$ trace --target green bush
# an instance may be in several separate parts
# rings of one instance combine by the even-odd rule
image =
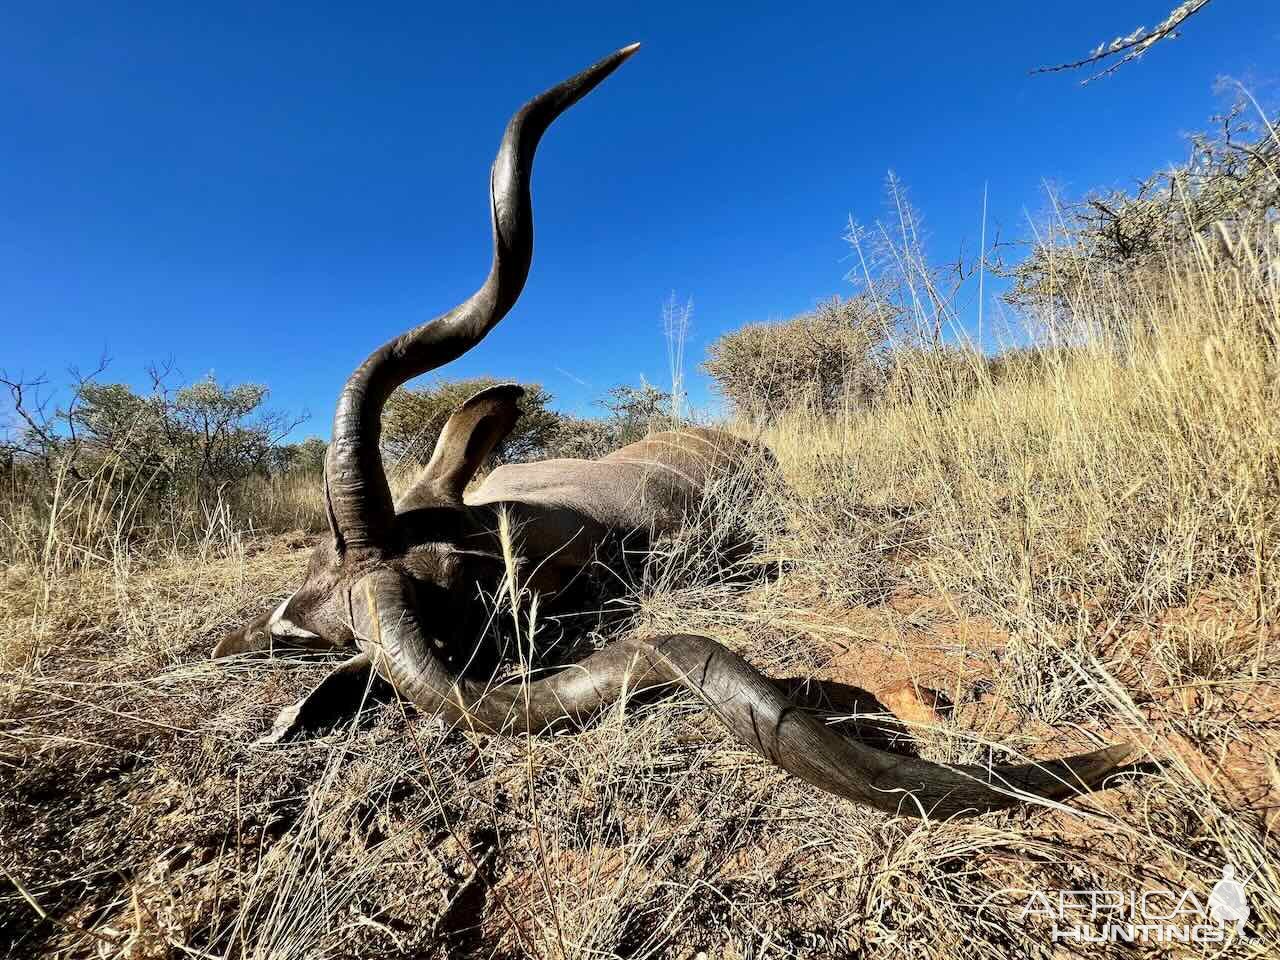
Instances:
[[[96,382],[93,376],[76,379],[65,407],[55,407],[43,392],[44,380],[22,382],[0,377],[9,394],[8,409],[0,412],[0,510],[9,519],[11,536],[0,554],[11,557],[35,556],[40,532],[78,544],[94,544],[81,559],[106,555],[108,544],[118,539],[152,543],[207,542],[215,531],[230,532],[228,508],[257,530],[322,526],[318,476],[325,444],[316,438],[283,447],[279,443],[302,419],[263,409],[268,389],[258,384],[224,385],[209,377],[174,390],[165,385],[163,373],[154,372],[152,389],[145,394],[126,384]]]
[[[68,407],[49,412],[34,394],[39,385],[8,382],[13,410],[22,426],[9,432],[2,445],[9,456],[50,477],[63,471],[74,479],[106,470],[123,486],[148,488],[154,497],[193,492],[203,498],[224,485],[255,475],[265,475],[275,466],[279,441],[303,420],[263,409],[269,390],[260,384],[223,385],[210,376],[173,391],[156,375],[151,393],[140,393],[129,385],[82,379],[74,389]]]
[[[596,459],[642,438],[651,431],[669,429],[677,422],[672,415],[672,395],[642,381],[641,386],[617,385],[597,404],[607,410],[607,416],[602,418],[583,418],[560,414],[555,437],[545,453],[549,457]]]
[[[311,436],[297,444],[284,444],[277,446],[273,452],[271,473],[294,473],[309,476],[320,476],[323,472],[328,443],[319,437]]]
[[[619,447],[617,432],[611,423],[602,419],[582,418],[564,415],[560,417],[555,437],[547,450],[547,458],[597,459]]]

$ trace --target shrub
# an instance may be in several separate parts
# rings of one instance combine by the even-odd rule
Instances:
[[[389,468],[399,472],[427,463],[446,421],[468,399],[481,390],[502,382],[489,376],[453,381],[438,380],[427,386],[415,389],[398,388],[388,400],[383,413],[382,447]],[[491,465],[536,459],[542,456],[557,434],[561,417],[547,407],[553,397],[538,384],[525,385],[525,392],[519,403],[521,415],[510,435],[498,445],[491,457]]]
[[[642,381],[641,386],[617,385],[597,404],[609,411],[605,418],[584,418],[560,414],[555,435],[546,452],[545,456],[585,459],[595,459],[642,438],[653,430],[670,429],[676,422],[671,413],[672,395]]]
[[[223,485],[268,472],[274,464],[279,440],[303,420],[262,408],[269,389],[259,384],[222,385],[211,376],[173,391],[155,374],[151,392],[144,394],[123,383],[99,383],[90,378],[80,380],[67,407],[50,413],[34,394],[40,385],[6,381],[21,429],[13,430],[3,444],[10,459],[20,460],[51,477],[60,471],[75,479],[107,469],[120,486],[147,488],[155,500],[191,493],[204,498]]]
[[[606,429],[611,433],[610,444],[613,449],[640,440],[651,431],[669,429],[678,424],[672,414],[672,395],[642,380],[641,386],[618,385],[612,388],[600,404],[610,412],[605,422]]]
[[[146,543],[149,547],[210,542],[213,536],[231,542],[230,511],[257,530],[318,529],[324,525],[316,464],[323,456],[324,442],[314,438],[292,447],[277,444],[302,419],[262,409],[268,390],[257,384],[222,385],[210,377],[173,391],[154,373],[152,391],[144,394],[125,384],[97,383],[93,376],[78,379],[65,408],[53,408],[40,396],[42,383],[3,380],[11,399],[10,428],[0,441],[0,511],[7,527],[0,554],[5,560],[38,558],[59,568],[109,556],[120,543]]]
[[[583,418],[564,415],[560,417],[556,434],[547,451],[548,458],[596,459],[618,448],[619,444],[616,430],[611,423],[601,419]]]
[[[322,475],[328,446],[327,442],[318,437],[313,436],[295,444],[285,444],[275,447],[272,458],[272,472],[318,476]]]
[[[1239,104],[1219,120],[1219,132],[1194,136],[1188,162],[1140,181],[1133,192],[1098,192],[1072,204],[1059,201],[1053,221],[1031,246],[1029,256],[1005,272],[1015,281],[1005,300],[1016,306],[1052,310],[1058,314],[1086,310],[1101,322],[1126,324],[1132,314],[1150,314],[1143,304],[1135,309],[1130,296],[1135,289],[1160,296],[1159,285],[1171,263],[1181,268],[1196,268],[1198,256],[1240,267],[1259,258],[1263,224],[1274,221],[1280,208],[1280,142],[1270,135],[1268,125],[1245,122]],[[1110,302],[1116,305],[1099,316],[1098,306]]]
[[[710,347],[703,367],[736,413],[757,422],[771,422],[792,408],[808,405],[823,413],[833,413],[848,404],[867,405],[880,395],[886,382],[886,357],[891,322],[884,310],[862,296],[844,300],[837,297],[820,304],[815,311],[781,323],[754,323],[721,336]]]

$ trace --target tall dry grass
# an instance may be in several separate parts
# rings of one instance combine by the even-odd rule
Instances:
[[[113,461],[106,461],[85,477],[63,467],[49,477],[35,471],[17,470],[7,472],[0,487],[0,565],[30,567],[42,577],[62,577],[82,567],[109,564],[120,554],[179,557],[195,554],[204,557],[219,546],[226,548],[241,534],[250,536],[295,530],[311,532],[323,529],[326,523],[319,477],[299,472],[250,477],[222,488],[210,499],[193,493],[156,499],[151,488],[156,476],[136,475],[121,483]]]
[[[965,594],[1010,626],[1100,624],[1119,616],[1152,614],[1218,584],[1230,584],[1236,600],[1260,622],[1273,622],[1280,599],[1278,521],[1280,517],[1280,388],[1277,359],[1280,330],[1280,229],[1273,224],[1263,244],[1245,246],[1243,263],[1215,259],[1205,248],[1159,272],[1145,272],[1124,289],[1104,288],[1095,300],[1074,304],[1070,323],[1058,321],[1034,361],[996,364],[970,351],[915,351],[899,378],[911,381],[911,400],[824,419],[796,410],[768,436],[798,494],[800,563],[827,594],[861,600],[886,587],[884,559],[910,559],[898,572],[920,586]]]
[[[991,681],[1001,701],[1025,722],[1116,731],[1152,746],[1153,770],[1141,784],[1147,799],[1139,822],[1118,818],[1111,826],[1143,853],[1123,869],[1132,884],[1142,873],[1184,876],[1230,863],[1249,875],[1255,920],[1271,944],[1280,918],[1280,862],[1276,857],[1280,780],[1274,761],[1280,650],[1280,225],[1272,224],[1228,260],[1201,246],[1120,288],[1105,286],[1045,327],[1032,361],[998,363],[965,351],[915,351],[905,371],[911,399],[830,419],[795,411],[768,436],[792,485],[794,527],[780,548],[813,594],[842,603],[875,602],[904,589],[939,595],[1008,631]],[[1252,780],[1270,799],[1248,811],[1229,798],[1232,775],[1212,772],[1235,758],[1237,780]],[[941,726],[924,734],[947,742],[965,734]],[[965,755],[952,744],[938,744],[940,756]]]

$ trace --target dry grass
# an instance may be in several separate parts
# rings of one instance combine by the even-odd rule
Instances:
[[[975,759],[996,751],[1043,757],[1127,737],[1149,745],[1153,765],[1117,788],[1071,805],[938,824],[891,818],[813,793],[737,745],[688,701],[617,705],[581,735],[488,740],[387,703],[326,737],[267,750],[250,746],[277,709],[317,681],[328,665],[308,658],[214,664],[204,659],[213,637],[285,593],[305,563],[305,537],[253,535],[234,505],[211,513],[201,535],[120,536],[88,489],[67,491],[38,525],[12,509],[1,520],[12,542],[0,580],[0,955],[41,957],[706,956],[1060,956],[1044,921],[1025,914],[1025,891],[1191,889],[1202,901],[1228,861],[1248,880],[1251,942],[1230,944],[1226,956],[1271,956],[1280,944],[1277,838],[1280,648],[1280,426],[1275,343],[1280,342],[1280,266],[1259,261],[1230,266],[1201,259],[1079,309],[1065,349],[992,379],[981,363],[970,378],[930,372],[928,353],[918,356],[911,401],[834,421],[797,415],[770,435],[785,483],[747,475],[727,481],[698,525],[637,572],[626,622],[599,630],[683,628],[717,636],[838,720],[877,711],[874,695],[905,678],[948,693],[954,714],[910,728],[921,752],[935,759]],[[500,608],[524,651],[542,640],[536,601],[511,583]],[[306,529],[310,493],[282,496]],[[1130,953],[1126,946],[1092,946],[1091,955]]]
[[[224,488],[211,503],[192,495],[157,500],[146,477],[122,485],[111,461],[85,477],[75,477],[64,469],[49,481],[39,473],[9,472],[0,486],[0,565],[34,571],[43,580],[59,580],[81,568],[106,565],[122,560],[168,558],[178,562],[193,555],[204,561],[235,546],[242,535],[323,530],[327,523],[316,477],[298,473],[250,477],[231,488]]]

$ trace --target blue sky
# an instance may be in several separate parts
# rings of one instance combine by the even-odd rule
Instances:
[[[583,412],[615,382],[667,381],[660,306],[672,290],[696,302],[688,353],[691,367],[716,335],[748,321],[785,318],[849,287],[845,221],[882,216],[884,174],[895,169],[928,221],[931,252],[940,259],[977,246],[984,182],[989,184],[989,225],[1009,237],[1026,233],[1024,211],[1043,208],[1045,179],[1072,191],[1119,183],[1186,156],[1182,134],[1202,128],[1224,101],[1214,80],[1230,74],[1274,105],[1280,4],[1219,0],[1189,23],[1184,40],[1163,46],[1110,79],[1080,88],[1081,75],[1027,76],[1030,66],[1076,58],[1110,36],[1162,20],[1173,0],[1079,2],[1063,8],[1026,2],[765,4],[448,3],[7,3],[0,10],[0,368],[62,379],[68,365],[92,367],[103,350],[112,357],[109,379],[143,384],[146,363],[171,359],[183,376],[268,383],[274,407],[312,412],[299,434],[326,435],[334,396],[352,367],[383,340],[465,298],[483,277],[489,261],[487,170],[508,115],[529,96],[629,41],[643,41],[642,51],[553,127],[540,150],[534,184],[537,245],[531,279],[517,308],[481,346],[442,373],[543,382],[563,409]],[[706,383],[694,383],[693,401],[707,403]]]

